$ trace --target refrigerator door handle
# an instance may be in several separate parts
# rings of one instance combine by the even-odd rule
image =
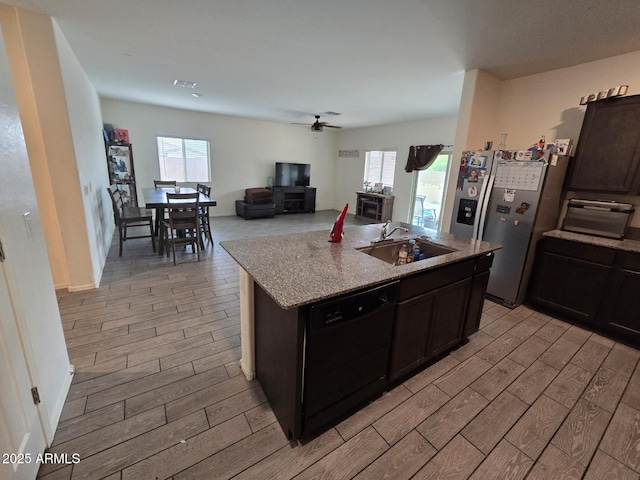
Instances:
[[[488,179],[483,183],[480,194],[481,199],[480,210],[481,211],[478,223],[474,227],[474,234],[473,238],[480,240],[482,240],[484,235],[484,230],[489,202],[495,179],[495,175],[489,175]]]

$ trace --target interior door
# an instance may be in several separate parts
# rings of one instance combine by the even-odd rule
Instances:
[[[36,462],[37,455],[45,451],[46,441],[38,410],[31,395],[32,386],[11,296],[7,284],[6,270],[0,262],[0,409],[0,474],[0,478],[10,480],[18,480],[35,478],[40,464]]]

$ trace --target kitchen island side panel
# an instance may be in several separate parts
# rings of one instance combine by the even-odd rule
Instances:
[[[256,283],[254,296],[255,304],[255,344],[256,376],[280,425],[289,439],[299,438],[301,432],[301,410],[303,351],[304,319],[297,308],[285,310],[279,307],[276,302]]]

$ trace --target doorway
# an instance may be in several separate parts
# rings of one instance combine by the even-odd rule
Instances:
[[[428,169],[414,172],[414,193],[410,216],[411,224],[414,225],[438,230],[441,226],[441,220],[443,209],[443,202],[446,194],[447,176],[449,164],[453,153],[449,152],[447,153],[440,153],[434,162]]]

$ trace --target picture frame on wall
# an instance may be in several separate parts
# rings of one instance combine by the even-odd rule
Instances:
[[[130,151],[128,146],[111,145],[113,146],[109,146],[108,155],[109,172],[112,183],[116,183],[133,181],[134,177],[132,167]]]
[[[137,199],[136,183],[134,167],[134,162],[132,150],[132,146],[129,144],[111,143],[107,144],[106,152],[109,180],[110,184],[115,184],[119,186],[127,185],[127,189],[122,191],[127,193],[131,206],[138,206]]]
[[[133,192],[130,184],[118,184],[118,190],[120,191],[123,201],[124,206],[134,206],[133,197]]]

